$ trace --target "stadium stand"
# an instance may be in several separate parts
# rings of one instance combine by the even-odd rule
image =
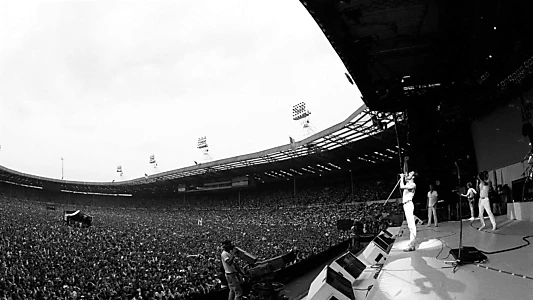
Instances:
[[[46,192],[19,186],[10,186],[10,195],[6,195],[6,184],[2,184],[0,200],[0,224],[1,232],[0,299],[61,299],[65,298],[112,299],[188,299],[220,289],[221,281],[217,275],[220,265],[218,257],[220,241],[227,238],[262,259],[266,259],[298,249],[297,262],[311,257],[349,238],[349,233],[337,230],[336,221],[347,218],[363,223],[365,232],[377,232],[388,214],[398,209],[397,204],[376,204],[365,206],[340,203],[337,199],[346,196],[348,188],[345,182],[334,186],[316,186],[300,190],[298,197],[292,197],[290,189],[267,188],[243,192],[241,198],[241,209],[233,209],[240,205],[229,193],[207,194],[194,193],[184,201],[162,200],[163,205],[154,205],[155,200],[127,201],[121,197],[78,195],[74,194],[58,199],[47,197]],[[61,221],[63,209],[81,208],[94,216],[93,226],[89,228],[76,228],[64,226]],[[368,181],[362,184],[356,199],[367,198],[365,185],[375,186],[376,182]],[[57,205],[57,211],[45,209],[52,200]]]

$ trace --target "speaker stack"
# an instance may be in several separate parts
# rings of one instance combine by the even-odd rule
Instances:
[[[395,240],[390,232],[386,231],[383,231],[379,234],[372,240],[358,257],[367,266],[371,266],[379,264],[383,264],[387,258],[393,245]]]
[[[377,264],[380,264],[386,261],[400,228],[390,228],[381,232],[371,241],[365,249],[358,254],[353,253],[349,251],[343,254],[328,266],[326,266],[310,285],[309,291],[306,300],[354,300],[358,291],[366,289],[370,290],[375,283],[375,279],[378,269],[373,267]]]
[[[339,273],[328,266],[326,266],[315,279],[311,284],[309,290],[306,300],[355,300],[355,296],[350,282]]]

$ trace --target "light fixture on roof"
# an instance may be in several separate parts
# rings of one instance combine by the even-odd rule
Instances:
[[[383,121],[379,116],[375,115],[371,117],[372,122],[374,127],[375,127],[382,131],[386,129],[386,122]]]
[[[305,102],[301,102],[293,106],[293,120],[296,121],[300,122],[302,126],[303,134],[302,133],[303,138],[301,139],[304,139],[314,134],[315,132],[314,127],[311,125],[309,117],[311,115],[310,111],[306,109],[306,105]]]
[[[212,160],[211,156],[209,154],[209,148],[207,142],[206,136],[205,136],[198,138],[198,142],[197,147],[201,152],[204,163]]]
[[[330,163],[328,163],[329,165],[335,168],[340,170],[342,168],[334,164]]]
[[[291,168],[290,171],[295,173],[299,175],[303,175],[304,174],[300,172]]]

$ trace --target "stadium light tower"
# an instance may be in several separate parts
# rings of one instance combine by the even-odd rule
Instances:
[[[204,162],[207,162],[212,160],[211,156],[209,154],[209,148],[207,142],[206,136],[198,138],[198,142],[197,147],[201,152],[202,154],[202,158]]]
[[[302,139],[304,139],[314,134],[315,130],[313,126],[311,125],[309,116],[312,115],[310,111],[306,109],[306,105],[304,101],[293,106],[293,121],[297,121],[301,124],[302,128]]]

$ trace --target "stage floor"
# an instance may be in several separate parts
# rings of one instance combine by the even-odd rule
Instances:
[[[409,230],[403,225],[403,235],[397,239],[384,266],[367,299],[385,300],[394,299],[406,299],[410,300],[425,299],[488,299],[533,299],[533,244],[515,250],[494,254],[486,254],[489,260],[483,264],[459,266],[454,274],[454,267],[444,262],[454,260],[452,256],[448,256],[449,250],[458,247],[460,222],[444,222],[437,227],[418,226],[417,240],[419,244],[416,251],[407,253],[402,251],[407,245],[409,237]],[[533,223],[529,222],[513,220],[507,220],[506,216],[497,217],[498,228],[494,233],[488,230],[482,231],[476,230],[480,225],[479,220],[471,221],[463,221],[463,246],[471,246],[488,253],[516,247],[527,244],[522,238],[529,235],[533,235]],[[356,299],[365,299],[366,293],[357,292]],[[491,228],[490,220],[486,219],[487,227]]]

